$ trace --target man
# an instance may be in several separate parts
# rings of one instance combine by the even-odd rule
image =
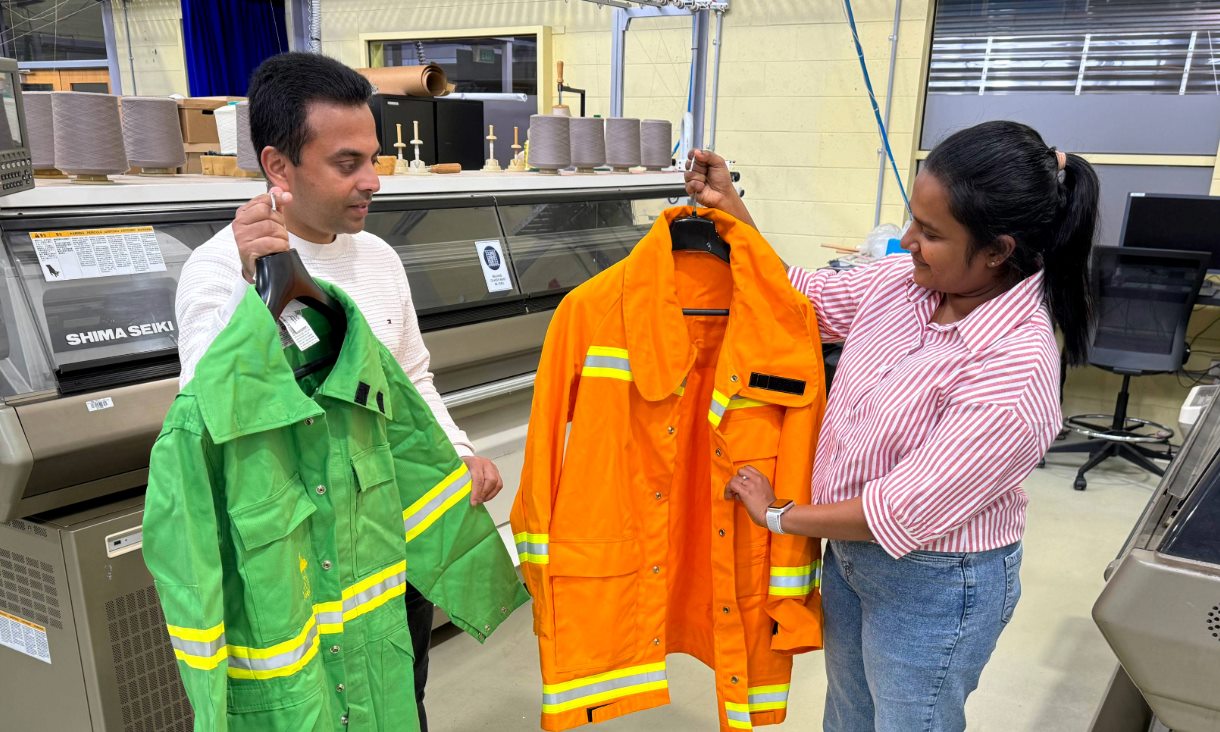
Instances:
[[[398,361],[469,468],[472,478],[471,502],[476,505],[492,499],[504,485],[493,462],[476,456],[467,435],[455,425],[434,386],[429,354],[422,339],[405,271],[397,253],[383,240],[363,230],[371,197],[380,189],[373,163],[380,147],[368,101],[373,90],[367,80],[341,63],[317,54],[285,53],[266,60],[254,73],[249,88],[250,135],[271,189],[240,207],[232,224],[194,251],[181,272],[176,301],[183,386],[192,378],[196,364],[228,321],[253,279],[257,257],[296,248],[309,272],[344,289],[357,304],[375,334]],[[428,731],[423,705],[433,607],[413,587],[407,586],[406,602],[415,655],[415,684],[422,731]]]

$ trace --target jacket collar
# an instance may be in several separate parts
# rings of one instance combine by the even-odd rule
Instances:
[[[323,414],[322,407],[299,388],[280,342],[279,327],[252,286],[224,328],[200,360],[195,375],[186,390],[197,395],[203,420],[214,442],[218,444],[243,436],[279,428]],[[316,393],[391,417],[387,375],[384,370],[380,343],[372,333],[355,303],[340,288],[318,279],[317,284],[342,306],[347,319],[347,331],[336,362]],[[316,358],[326,352],[324,344],[309,350],[310,356]]]
[[[1007,291],[975,308],[965,319],[942,328],[956,330],[971,353],[978,354],[1031,318],[1046,303],[1043,291],[1044,271],[1038,271],[1022,280]],[[921,287],[914,282],[912,274],[907,281],[907,293],[909,301],[916,304],[925,303],[933,294],[937,296],[931,307],[932,312],[943,295]]]
[[[783,264],[764,238],[753,228],[720,211],[702,208],[698,214],[713,220],[720,235],[731,246],[730,269],[733,283],[728,321],[715,379],[715,389],[728,399],[737,396],[788,406],[805,406],[820,392],[822,383],[820,340],[808,300],[789,285]],[[693,213],[691,207],[676,207],[665,210],[625,261],[623,312],[634,383],[645,400],[658,401],[676,393],[686,376],[695,357],[676,290],[675,270],[669,226],[673,220]],[[764,377],[777,377],[805,382],[800,394],[779,390]]]

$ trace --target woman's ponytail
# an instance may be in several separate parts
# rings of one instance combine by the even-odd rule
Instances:
[[[1049,246],[1044,255],[1044,289],[1051,312],[1063,335],[1066,360],[1071,365],[1081,365],[1087,360],[1093,313],[1093,295],[1089,279],[1089,262],[1098,215],[1099,181],[1096,173],[1089,163],[1077,155],[1067,154],[1062,176],[1062,201]]]

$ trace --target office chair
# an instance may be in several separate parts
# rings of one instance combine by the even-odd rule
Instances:
[[[1122,247],[1096,247],[1092,263],[1094,301],[1098,317],[1090,342],[1088,363],[1123,376],[1113,415],[1099,414],[1072,415],[1064,420],[1064,427],[1087,438],[1084,442],[1051,446],[1047,453],[1088,453],[1089,458],[1078,471],[1073,487],[1077,490],[1087,489],[1086,473],[1110,457],[1120,457],[1160,477],[1165,471],[1151,461],[1172,459],[1169,441],[1175,433],[1169,426],[1127,415],[1131,377],[1177,372],[1190,356],[1184,335],[1211,257],[1203,252]]]

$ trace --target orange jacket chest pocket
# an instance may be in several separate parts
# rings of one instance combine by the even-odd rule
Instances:
[[[733,466],[733,473],[726,477],[726,481],[746,466],[756,468],[775,486],[777,458],[784,408],[777,405],[765,404],[738,409],[730,409],[722,427]],[[767,566],[770,532],[752,521],[743,506],[737,504],[734,513],[735,541],[736,556],[740,558],[736,581],[738,596],[766,594],[768,578]]]

